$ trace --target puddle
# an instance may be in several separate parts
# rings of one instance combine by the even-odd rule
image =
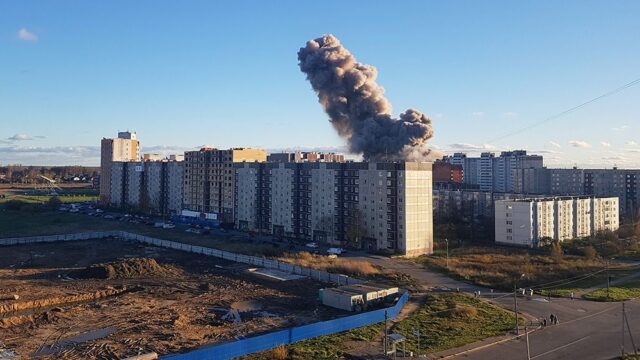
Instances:
[[[90,341],[106,337],[117,331],[117,328],[112,326],[77,335],[69,338],[63,339],[51,345],[44,346],[43,348],[36,352],[31,354],[31,356],[39,356],[52,355],[58,352],[66,347]]]

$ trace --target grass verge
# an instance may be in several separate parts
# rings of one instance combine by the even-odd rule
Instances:
[[[532,253],[522,249],[514,249],[475,247],[468,247],[452,250],[449,257],[449,268],[445,256],[420,257],[415,260],[430,268],[447,273],[456,278],[469,281],[482,286],[497,289],[512,290],[514,279],[518,279],[518,287],[533,287],[560,281],[564,279],[578,279],[582,276],[605,269],[605,263],[599,259],[588,259],[578,256],[565,256],[557,260],[547,255]],[[581,280],[584,286],[588,285],[589,278]],[[577,287],[571,283],[567,283],[566,288]],[[526,275],[521,279],[522,274]]]
[[[420,330],[420,354],[437,352],[461,346],[490,337],[504,335],[514,329],[514,314],[496,306],[462,293],[441,293],[428,295],[426,304],[407,318],[394,325],[392,330],[407,337],[406,349],[418,355],[418,348],[417,337],[413,335],[415,330]],[[519,319],[522,325],[524,319]]]

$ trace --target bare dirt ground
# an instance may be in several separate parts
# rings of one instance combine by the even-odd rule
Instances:
[[[182,352],[207,344],[220,342],[338,316],[340,312],[317,305],[317,291],[323,285],[310,280],[301,280],[282,282],[266,280],[246,273],[242,265],[213,258],[116,240],[103,240],[5,247],[0,248],[0,298],[15,294],[19,295],[19,300],[0,300],[0,342],[24,357],[83,359],[102,358],[116,359],[153,351],[162,354]]]

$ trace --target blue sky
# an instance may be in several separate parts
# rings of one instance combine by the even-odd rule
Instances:
[[[98,164],[99,139],[114,136],[118,130],[136,130],[145,150],[173,152],[208,144],[219,147],[254,146],[275,149],[285,148],[338,147],[342,146],[297,63],[296,52],[308,40],[329,32],[335,34],[360,62],[374,65],[396,115],[412,106],[432,116],[435,132],[431,144],[445,152],[460,150],[472,152],[521,148],[543,154],[549,166],[605,166],[640,167],[640,84],[560,118],[515,135],[491,141],[640,78],[640,2],[634,1],[255,1],[4,1],[0,4],[0,164]]]

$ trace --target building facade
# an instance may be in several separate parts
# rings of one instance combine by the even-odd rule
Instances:
[[[185,152],[183,188],[183,209],[207,213],[214,213],[222,223],[234,223],[234,193],[235,173],[233,165],[237,163],[248,162],[265,162],[267,157],[266,151],[260,149],[238,148],[223,150],[212,148],[203,148],[198,151]]]
[[[161,161],[131,162],[113,162],[111,169],[110,178],[111,189],[110,206],[122,208],[129,208],[148,213],[160,215],[174,215],[180,213],[182,208],[183,178],[184,162],[163,160]]]
[[[553,198],[531,198],[495,201],[495,242],[501,244],[530,247],[539,247],[545,238],[560,241],[581,237],[592,236],[604,230],[615,231],[619,228],[618,199],[614,197],[601,198],[593,197],[557,197]]]
[[[110,182],[111,178],[111,171],[113,162],[117,162],[140,161],[140,146],[136,132],[119,132],[117,138],[103,138],[101,141],[101,158],[100,193],[100,202],[104,207],[110,204],[111,193],[110,193],[112,186]]]
[[[431,253],[433,244],[431,164],[406,162],[396,163],[375,163],[359,162],[337,163],[308,162],[304,163],[270,163],[245,163],[235,165],[236,178],[235,201],[236,227],[242,230],[272,234],[276,236],[337,244],[347,243],[360,246],[370,251],[387,251],[409,256],[415,256]]]
[[[345,158],[343,154],[330,153],[314,152],[305,152],[297,151],[295,152],[290,152],[272,153],[267,156],[267,161],[270,162],[338,162],[345,162]]]

